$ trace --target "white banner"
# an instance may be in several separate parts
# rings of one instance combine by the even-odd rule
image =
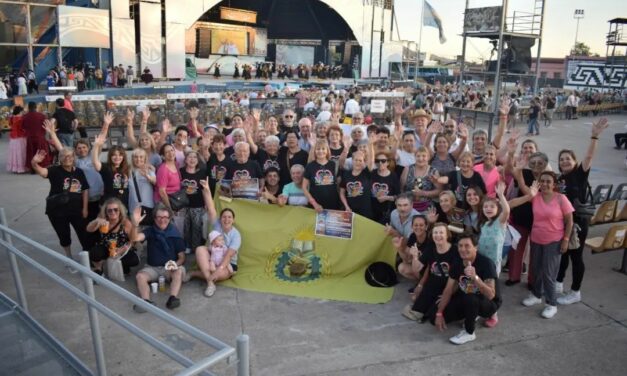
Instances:
[[[210,99],[218,99],[222,98],[220,93],[169,93],[167,94],[167,98],[168,100],[177,99],[197,99],[201,98]]]
[[[72,102],[91,101],[103,101],[107,98],[106,97],[105,95],[72,95]],[[62,99],[65,98],[61,95],[55,95],[53,96],[45,96],[46,101],[49,102],[53,102],[60,98]]]
[[[370,112],[373,113],[384,113],[385,111],[386,100],[384,99],[372,99],[370,105]]]
[[[364,92],[360,95],[363,97],[388,98],[405,97],[406,94],[403,92]]]
[[[136,106],[140,105],[144,106],[149,105],[165,105],[167,100],[163,99],[145,99],[143,100],[109,100],[108,103],[117,106]]]

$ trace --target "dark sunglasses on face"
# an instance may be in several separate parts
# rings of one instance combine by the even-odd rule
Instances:
[[[375,163],[385,163],[389,160],[385,159],[375,159]]]
[[[119,208],[107,208],[106,211],[108,213],[115,213],[119,212]]]
[[[284,115],[285,118],[292,118],[295,116],[291,115]]]

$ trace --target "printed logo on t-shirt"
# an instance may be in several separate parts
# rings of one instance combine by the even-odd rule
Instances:
[[[226,174],[227,170],[225,166],[219,165],[214,165],[211,170],[211,178],[217,181],[223,179]]]
[[[181,182],[181,183],[185,190],[186,194],[190,195],[195,194],[198,192],[198,184],[195,180],[185,179]]]
[[[465,275],[461,275],[459,278],[458,284],[461,291],[468,294],[476,294],[480,292],[479,288],[478,287],[472,278]]]
[[[566,183],[565,179],[559,177],[557,185],[558,187],[558,191],[563,194],[567,193],[566,192]]]
[[[251,179],[251,177],[249,171],[245,170],[236,170],[233,174],[233,180],[240,180],[247,179]]]
[[[79,180],[78,180],[74,178],[65,178],[64,180],[63,189],[64,191],[68,191],[72,193],[81,193],[82,191],[82,186]]]
[[[113,188],[116,189],[126,189],[128,186],[128,179],[125,175],[118,173],[114,173],[113,178]]]
[[[376,197],[387,196],[389,193],[389,188],[387,184],[383,183],[376,182],[372,184],[372,197]]]
[[[359,180],[354,182],[349,182],[346,184],[347,196],[350,197],[357,197],[363,195],[363,191],[364,191],[362,184]]]
[[[448,277],[449,273],[449,264],[446,262],[440,262],[438,268],[438,262],[433,262],[431,265],[430,269],[430,273],[433,275],[440,277]],[[442,273],[443,271],[444,275]]]
[[[278,161],[268,159],[264,162],[263,169],[265,171],[271,167],[273,167],[280,170],[279,164]]]
[[[230,157],[232,161],[236,161],[236,158],[235,153],[232,153],[230,156]]]
[[[324,169],[322,169],[317,171],[315,178],[315,184],[318,185],[333,185],[334,183],[334,178],[333,174],[330,170]]]

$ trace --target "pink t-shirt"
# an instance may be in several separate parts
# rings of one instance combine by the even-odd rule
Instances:
[[[500,177],[497,166],[493,168],[489,171],[484,171],[484,163],[473,166],[473,170],[480,174],[483,180],[486,187],[487,193],[486,191],[487,196],[492,198],[496,197],[496,193],[495,189]]]
[[[544,245],[562,240],[564,236],[564,216],[570,213],[574,212],[574,208],[566,197],[559,193],[554,193],[552,198],[547,204],[543,199],[541,194],[537,194],[531,201],[533,213],[533,223],[531,233],[531,241],[535,243]]]
[[[181,186],[180,173],[177,171],[172,172],[166,165],[167,164],[163,163],[159,167],[156,174],[156,181],[154,194],[154,198],[155,202],[161,202],[161,198],[159,194],[159,188],[165,187],[167,194],[171,194],[176,192],[180,190]]]

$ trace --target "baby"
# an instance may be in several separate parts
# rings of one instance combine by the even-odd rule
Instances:
[[[211,231],[209,235],[209,242],[210,258],[209,267],[211,272],[215,272],[219,266],[222,262],[226,254],[228,249],[225,244],[225,241],[223,236],[220,232],[216,231]],[[227,267],[230,273],[234,273],[232,267],[229,263]]]

